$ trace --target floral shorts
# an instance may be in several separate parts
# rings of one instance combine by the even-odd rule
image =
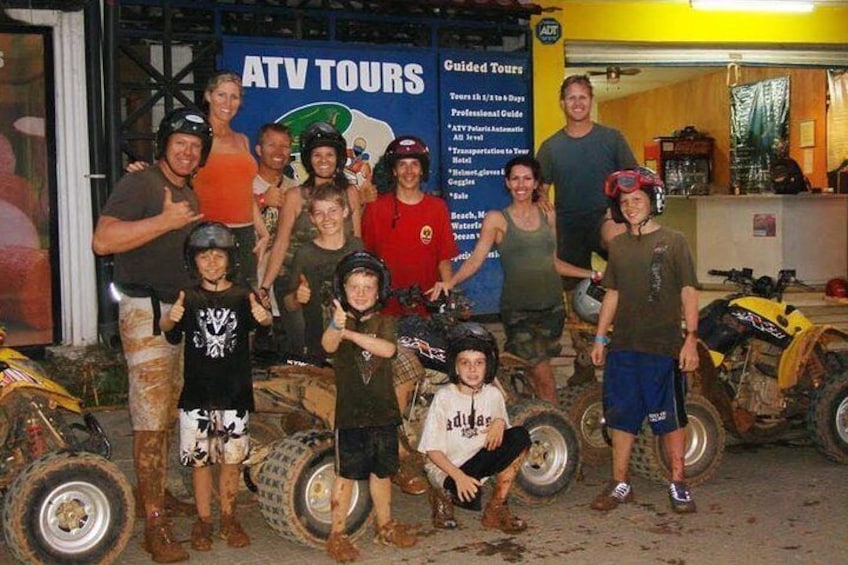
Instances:
[[[249,413],[245,410],[215,410],[193,409],[191,410],[180,410],[179,416],[180,432],[180,460],[182,465],[190,467],[202,467],[218,463],[229,464],[240,464],[248,457],[250,445],[249,440]]]

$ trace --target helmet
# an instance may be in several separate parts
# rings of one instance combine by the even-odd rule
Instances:
[[[663,213],[665,206],[665,198],[664,183],[654,171],[645,167],[635,167],[614,172],[607,177],[605,183],[605,195],[612,200],[610,208],[613,220],[618,223],[625,223],[626,221],[620,208],[619,195],[623,193],[630,193],[636,190],[643,190],[648,196],[651,203],[651,216],[657,216]]]
[[[346,152],[347,146],[344,138],[335,127],[326,122],[312,122],[300,135],[300,152],[302,164],[310,176],[314,176],[314,169],[311,162],[311,155],[313,150],[319,147],[330,147],[334,149],[336,154],[336,174],[343,174],[346,161]]]
[[[573,300],[572,308],[581,320],[594,324],[598,322],[601,304],[606,291],[602,286],[592,283],[591,278],[587,278],[580,281],[575,288],[573,295]]]
[[[341,259],[336,267],[333,283],[333,295],[340,303],[345,311],[352,314],[358,319],[382,308],[389,296],[391,281],[390,273],[384,262],[372,253],[365,251],[354,251]],[[367,271],[377,276],[378,282],[378,292],[376,304],[365,311],[358,311],[353,309],[348,302],[344,287],[345,282],[350,275],[359,271]]]
[[[167,114],[160,123],[155,140],[155,158],[160,159],[164,156],[168,140],[172,134],[177,133],[189,134],[199,137],[202,143],[201,156],[199,166],[204,165],[211,150],[213,135],[211,125],[203,114],[188,108],[178,108]]]
[[[826,285],[826,296],[836,298],[848,298],[848,280],[841,278],[833,278],[828,281]]]
[[[418,137],[409,135],[401,136],[390,142],[385,151],[385,157],[392,176],[394,176],[394,168],[397,161],[406,158],[415,158],[420,162],[422,170],[422,181],[427,181],[429,177],[430,157],[430,153],[426,144]]]
[[[456,359],[460,352],[470,350],[482,352],[486,357],[486,374],[483,381],[488,384],[494,380],[499,364],[499,353],[497,343],[491,333],[479,323],[465,322],[455,326],[448,331],[447,371],[450,381],[455,384],[459,382],[459,377],[456,371]]]
[[[232,232],[227,226],[219,222],[202,222],[191,230],[185,242],[184,249],[184,259],[187,270],[194,276],[198,276],[195,258],[198,253],[210,249],[220,249],[228,252],[228,262],[227,277],[232,280],[238,271],[238,245]]]

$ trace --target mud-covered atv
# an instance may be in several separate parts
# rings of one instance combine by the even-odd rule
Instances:
[[[688,419],[684,459],[687,482],[694,487],[713,477],[720,466],[726,442],[726,435],[720,414],[709,399],[704,396],[697,380],[689,376],[689,390],[685,400]],[[602,384],[594,380],[586,380],[559,389],[558,394],[560,405],[574,423],[581,445],[581,454],[583,462],[595,465],[608,464],[610,457],[609,439],[606,433],[603,409]],[[667,482],[670,477],[670,468],[660,438],[654,435],[646,421],[634,444],[630,460],[630,470],[639,475],[656,481]],[[596,331],[595,319],[568,320],[567,325],[573,339],[583,340],[582,349],[587,351]],[[587,280],[582,283],[586,292],[600,302],[603,297],[604,288]]]
[[[330,531],[330,496],[334,473],[333,427],[335,404],[335,384],[332,369],[296,363],[277,364],[255,374],[254,385],[255,412],[251,417],[251,435],[258,440],[246,468],[246,482],[255,484],[261,512],[269,525],[282,537],[307,545],[322,546]],[[505,394],[512,425],[524,425],[530,433],[532,446],[517,478],[513,494],[518,501],[527,504],[550,503],[573,483],[580,465],[579,445],[575,431],[567,416],[547,403],[535,400],[525,378],[527,362],[504,354],[496,382]],[[403,413],[403,425],[409,446],[417,445],[429,405],[437,388],[448,382],[445,370],[447,328],[466,312],[459,296],[455,295],[431,307],[436,310],[430,318],[413,315],[402,318],[399,325],[399,343],[406,349],[406,361],[419,364],[420,375],[408,407]],[[367,480],[355,484],[347,522],[349,535],[356,537],[364,531],[371,508]]]
[[[18,352],[2,345],[4,334],[0,327],[0,488],[3,506],[2,520],[7,547],[18,560],[28,563],[111,563],[116,561],[132,535],[135,504],[131,486],[121,471],[109,460],[111,445],[93,414],[82,412],[80,401],[47,377],[37,363]]]

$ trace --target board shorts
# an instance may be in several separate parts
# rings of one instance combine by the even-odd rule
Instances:
[[[180,463],[188,467],[203,467],[215,464],[239,464],[246,460],[250,452],[249,429],[249,413],[245,410],[228,410],[184,409],[179,412],[180,436]]]
[[[685,410],[686,382],[678,366],[678,360],[673,357],[626,350],[613,350],[608,353],[603,380],[603,401],[606,424],[611,428],[637,435],[641,429],[643,421],[647,418],[654,435],[662,435],[684,427],[688,422]]]
[[[354,480],[367,480],[372,473],[379,478],[385,478],[396,474],[399,466],[398,445],[398,429],[396,424],[373,427],[335,429],[336,470],[337,475],[344,478]]]
[[[393,383],[395,387],[411,382],[419,381],[425,374],[425,370],[418,358],[415,350],[398,345],[396,354],[392,360]]]
[[[559,303],[553,307],[535,311],[525,310],[502,310],[501,317],[506,335],[505,350],[527,361],[532,365],[536,365],[560,354],[561,348],[561,341],[565,320],[565,309],[563,304]]]

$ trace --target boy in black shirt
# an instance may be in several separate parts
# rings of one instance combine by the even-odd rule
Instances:
[[[250,290],[233,283],[237,269],[235,240],[231,231],[224,224],[205,221],[192,230],[187,239],[185,257],[189,270],[200,278],[199,286],[182,291],[167,316],[161,319],[160,326],[171,343],[178,343],[185,333],[184,384],[179,402],[181,464],[193,468],[193,481],[198,517],[191,534],[191,548],[201,551],[211,550],[212,536],[211,505],[212,491],[212,464],[221,463],[219,485],[221,518],[220,537],[233,547],[243,547],[251,543],[234,514],[240,466],[249,453],[248,412],[254,409],[249,353],[249,331],[258,324],[269,326],[272,318]]]

